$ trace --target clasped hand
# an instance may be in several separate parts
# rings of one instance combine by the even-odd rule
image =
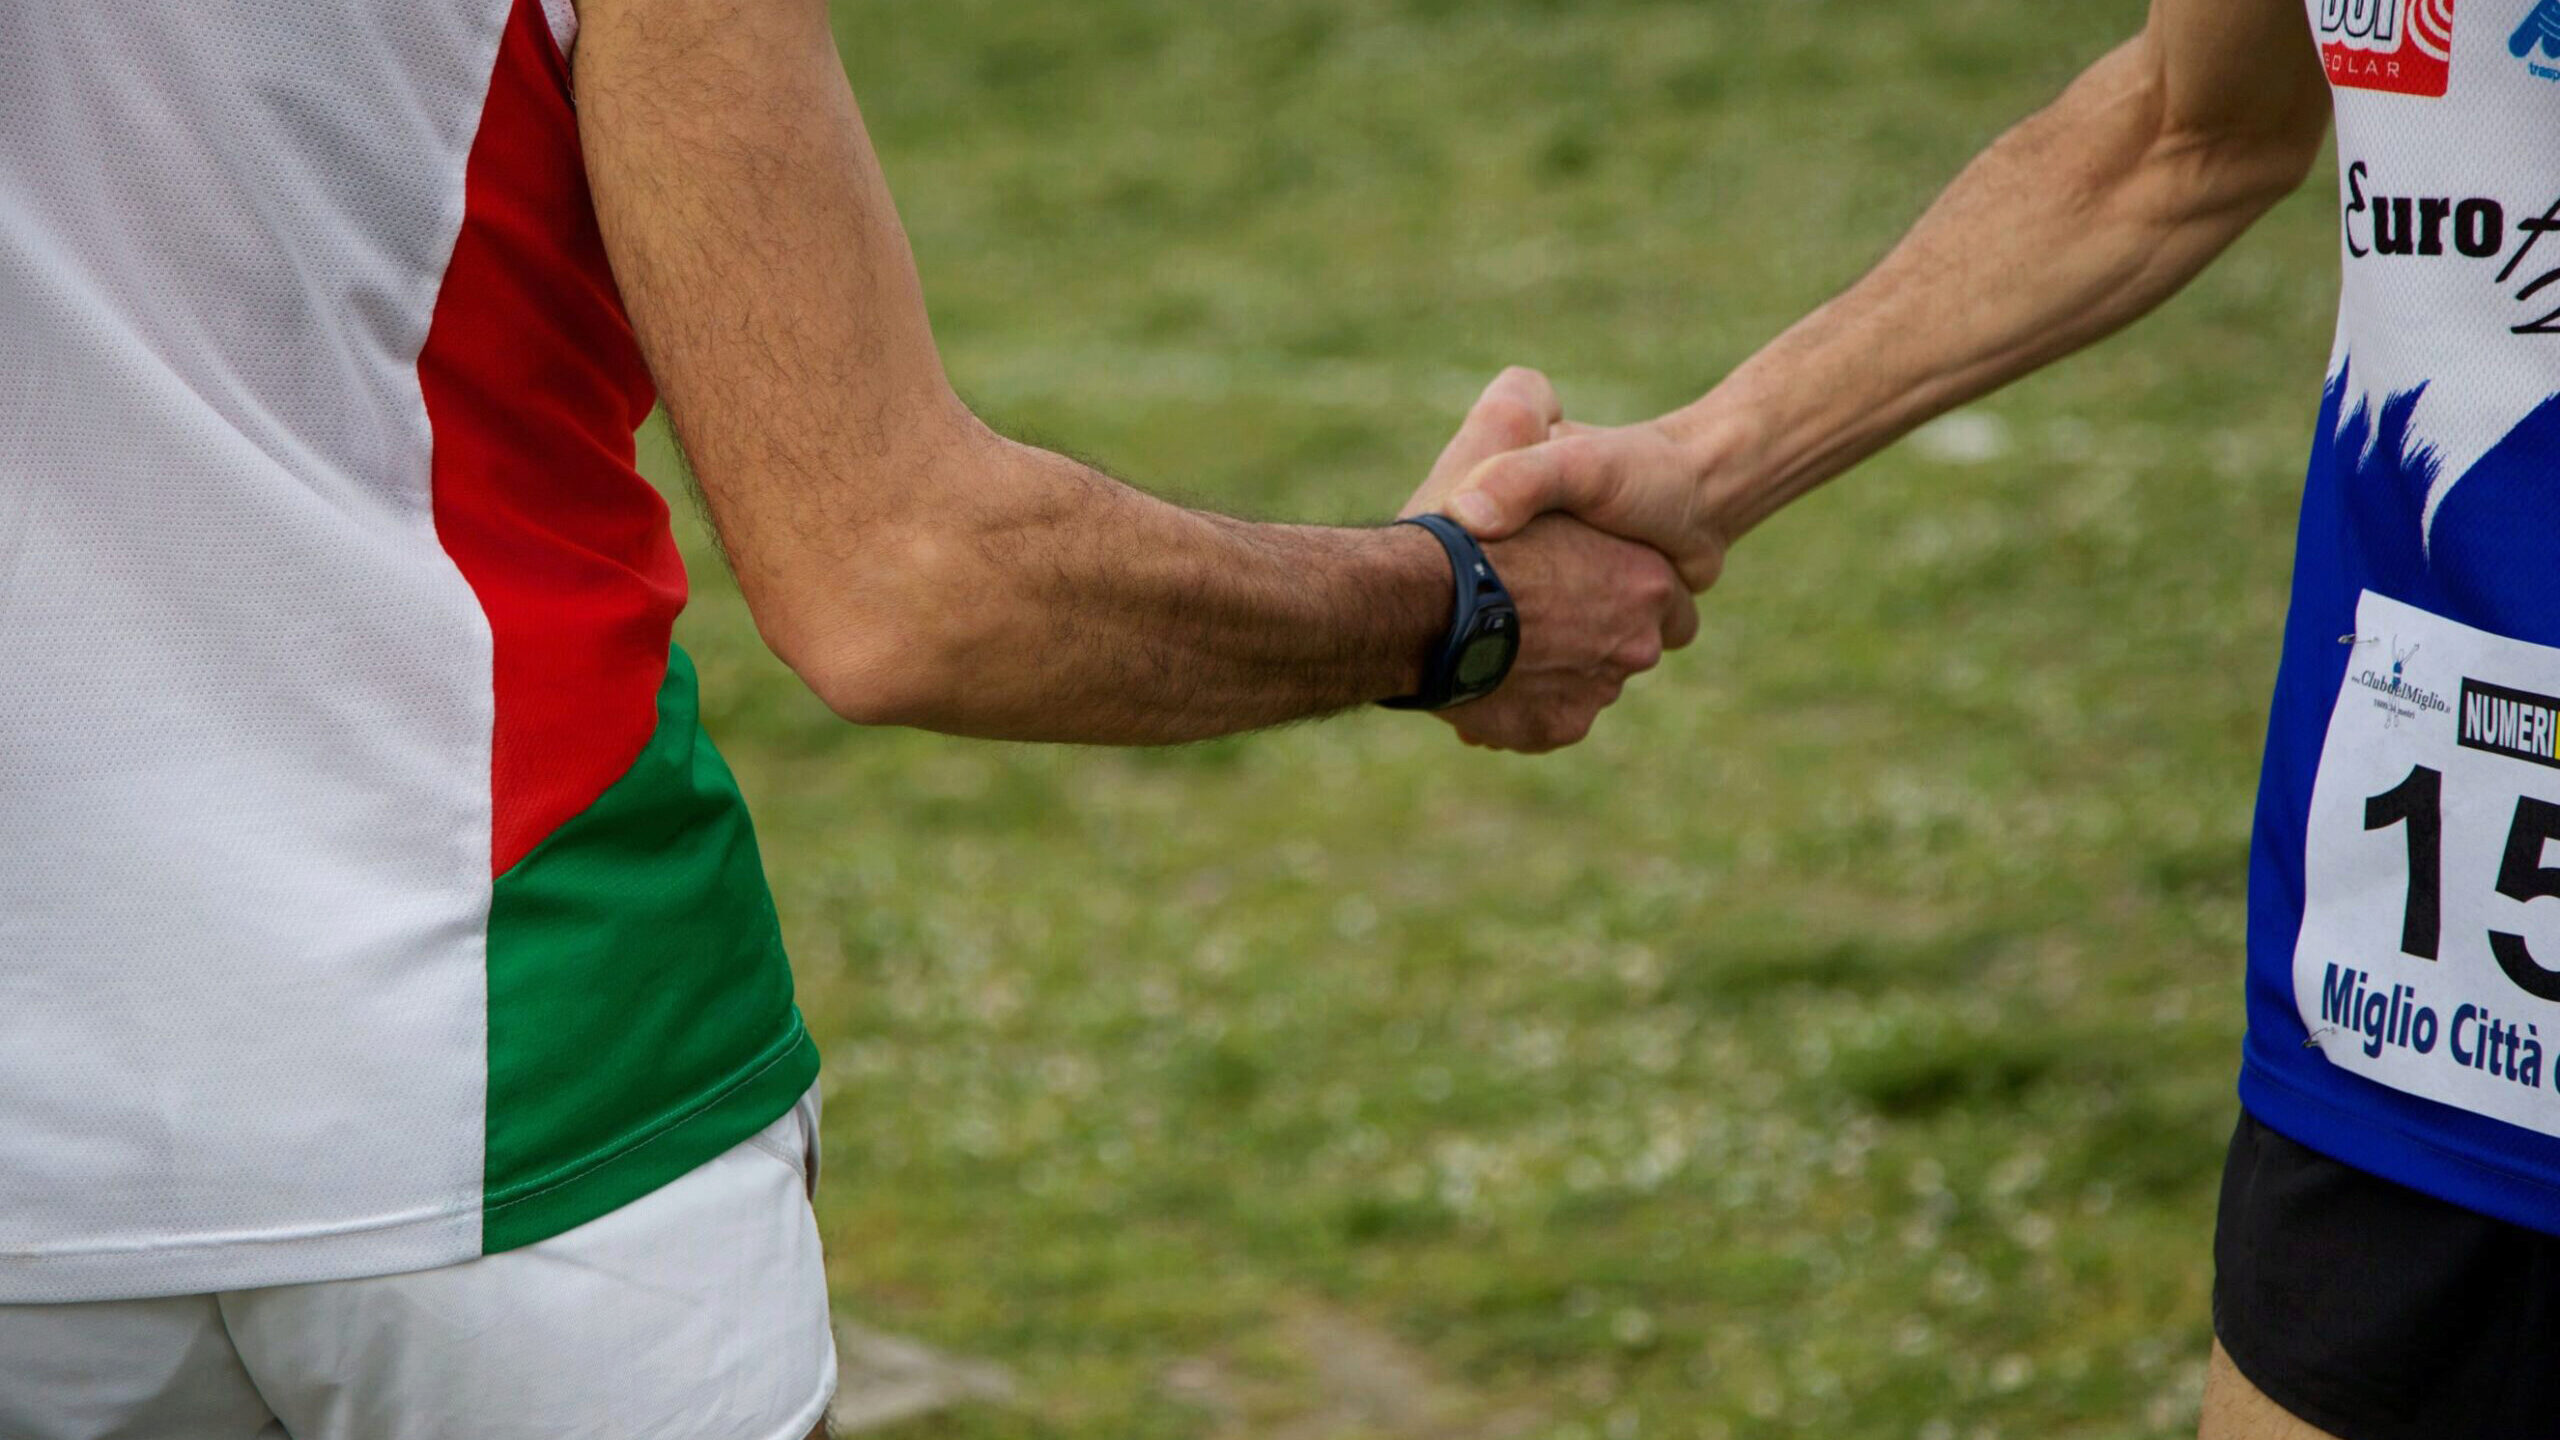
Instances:
[[[1656,666],[1665,652],[1687,646],[1698,631],[1696,608],[1680,571],[1658,549],[1618,537],[1572,516],[1542,513],[1560,506],[1542,502],[1499,530],[1463,513],[1454,516],[1487,541],[1487,555],[1508,586],[1522,617],[1522,648],[1509,677],[1495,695],[1442,713],[1468,744],[1537,754],[1577,743],[1632,677]],[[1536,456],[1563,424],[1558,396],[1544,375],[1515,367],[1489,385],[1402,514],[1439,511],[1462,492],[1475,494],[1489,463],[1510,455]]]

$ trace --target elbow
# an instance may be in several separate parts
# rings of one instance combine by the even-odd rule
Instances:
[[[2243,158],[2233,161],[2237,187],[2255,210],[2262,211],[2297,191],[2307,182],[2320,155],[2326,134],[2326,111],[2315,122],[2286,125],[2252,138]]]
[[[757,532],[772,543],[759,554],[732,553],[755,624],[769,649],[837,716],[856,725],[968,732],[985,707],[989,672],[1023,651],[1027,595],[1018,575],[994,557],[1013,507],[1003,498],[1018,450],[957,408],[893,456],[872,457],[857,491],[871,498],[862,514]]]
[[[2083,181],[2094,200],[2128,202],[2149,223],[2172,229],[2200,224],[2217,230],[2234,219],[2252,219],[2301,187],[2321,152],[2331,119],[2330,86],[2316,59],[2293,74],[2270,74],[2254,86],[2218,84],[2172,53],[2178,48],[2155,31],[2146,31],[2091,68],[2052,111],[2088,127],[2091,138]]]
[[[2179,181],[2200,211],[2257,215],[2303,187],[2320,155],[2330,126],[2326,84],[2312,97],[2238,116],[2212,116],[2165,124],[2151,148],[2151,159]]]
[[[963,697],[954,670],[926,637],[891,632],[874,634],[834,647],[821,657],[793,667],[802,680],[838,718],[857,726],[948,730],[958,727]]]
[[[766,644],[833,713],[856,726],[951,730],[964,726],[973,656],[984,649],[985,577],[963,575],[947,541],[928,536],[870,549],[874,558],[840,579],[834,574],[786,584],[754,610]]]
[[[2320,153],[2325,129],[2280,128],[2243,131],[2165,131],[2146,157],[2145,171],[2153,179],[2133,192],[2155,226],[2166,231],[2194,231],[2221,236],[2215,248],[2303,186]]]

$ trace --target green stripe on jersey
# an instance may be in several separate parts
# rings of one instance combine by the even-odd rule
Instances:
[[[488,1029],[483,1251],[496,1253],[561,1233],[644,1195],[748,1138],[788,1109],[815,1080],[819,1059],[793,1002],[792,980],[746,807],[728,768],[699,727],[696,676],[688,656],[675,648],[658,699],[658,728],[629,772],[495,882],[487,939]]]

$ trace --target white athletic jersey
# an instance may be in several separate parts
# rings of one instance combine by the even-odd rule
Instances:
[[[754,843],[733,783],[696,725],[692,669],[668,640],[685,588],[663,504],[632,468],[632,432],[653,401],[590,210],[567,81],[574,17],[567,0],[0,0],[0,1303],[232,1290],[433,1266],[542,1239],[621,1205],[742,1141],[789,1108],[815,1077]]]
[[[2251,887],[2249,1038],[2242,1096],[2271,1127],[2378,1175],[2519,1224],[2560,1232],[2560,944],[2560,614],[2560,134],[2560,0],[2305,0],[2335,96],[2343,301],[2307,485],[2283,664],[2272,709]]]

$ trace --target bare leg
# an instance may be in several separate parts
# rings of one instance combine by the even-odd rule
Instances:
[[[2213,1348],[2203,1405],[2200,1440],[2335,1440],[2326,1433],[2294,1417],[2265,1396],[2238,1370],[2218,1341]]]

